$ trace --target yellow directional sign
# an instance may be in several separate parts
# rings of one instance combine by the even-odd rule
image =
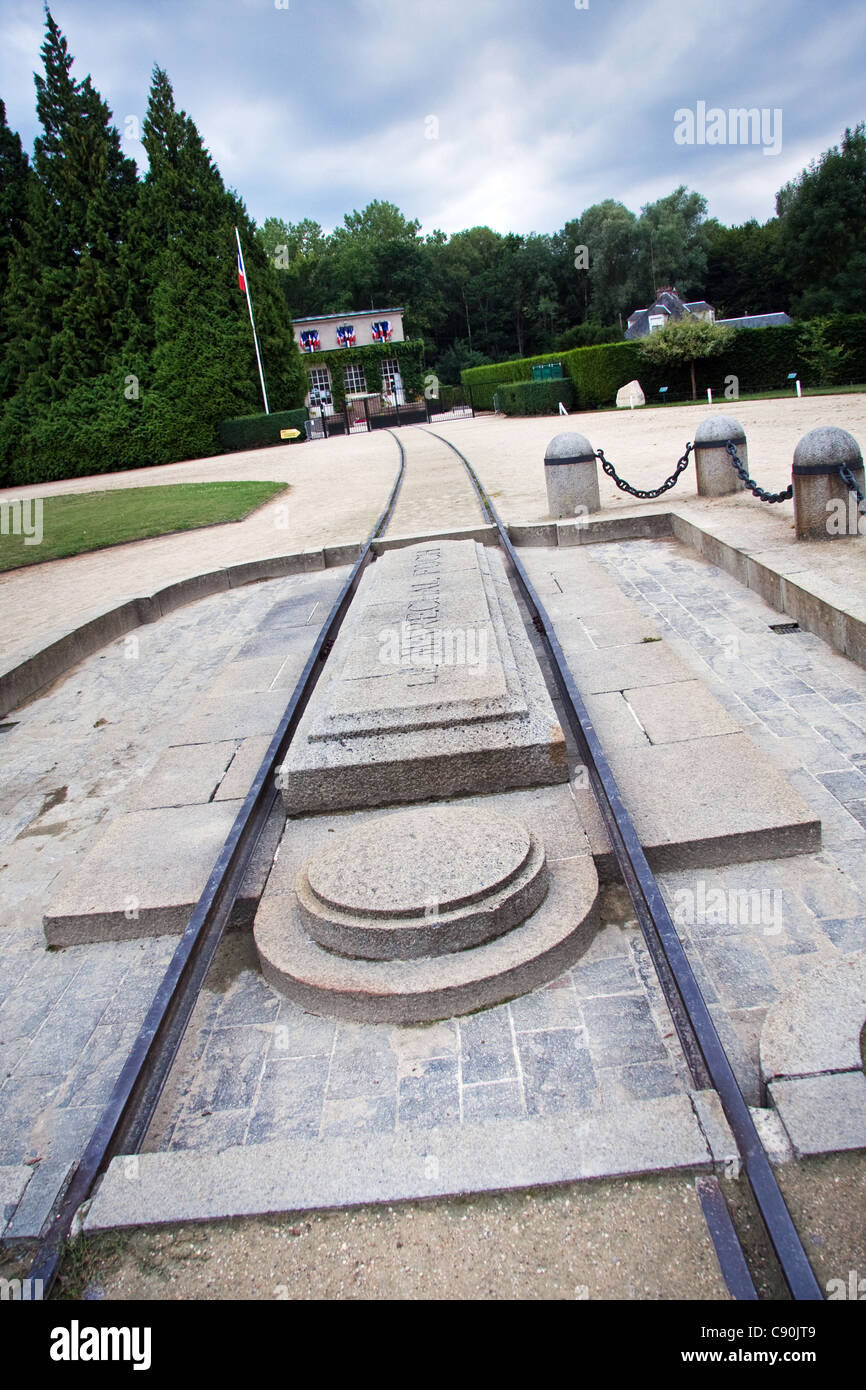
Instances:
[[[280,439],[291,439],[299,437],[300,433],[299,429],[284,429],[280,431]]]

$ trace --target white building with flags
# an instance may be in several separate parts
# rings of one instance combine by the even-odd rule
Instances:
[[[366,397],[381,396],[384,402],[396,405],[405,405],[406,397],[398,357],[384,352],[376,364],[362,358],[361,349],[375,347],[387,349],[388,345],[405,342],[402,307],[316,316],[299,317],[294,320],[294,336],[301,353],[306,358],[310,387],[306,402],[312,413],[334,414],[335,400],[360,403]]]
[[[347,349],[369,345],[404,341],[403,308],[394,308],[297,318],[294,322],[294,337],[302,353],[311,355],[318,351],[328,351],[339,348]]]

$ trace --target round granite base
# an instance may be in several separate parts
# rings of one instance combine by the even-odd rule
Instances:
[[[481,816],[476,809],[442,806],[401,812],[374,820],[343,834],[307,861],[297,876],[295,891],[301,916],[310,938],[328,951],[347,957],[384,961],[446,955],[480,945],[514,928],[539,907],[547,891],[548,875],[543,848],[525,825],[512,817],[489,811]]]
[[[294,893],[266,895],[259,906],[253,931],[263,974],[272,986],[310,1012],[348,1020],[402,1024],[431,1022],[505,1001],[555,979],[579,958],[591,941],[598,923],[598,878],[590,854],[558,861],[549,868],[549,888],[544,902],[526,921],[486,944],[448,954],[412,960],[367,960],[343,958],[317,944],[308,936]]]

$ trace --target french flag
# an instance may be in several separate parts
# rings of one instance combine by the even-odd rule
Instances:
[[[239,286],[241,292],[246,293],[246,286],[245,271],[240,246],[238,246],[238,263],[237,267]]]

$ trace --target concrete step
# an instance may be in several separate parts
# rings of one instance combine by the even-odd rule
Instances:
[[[680,1095],[622,1105],[614,1111],[589,1110],[578,1117],[550,1116],[374,1135],[341,1135],[318,1140],[289,1133],[272,1143],[223,1149],[220,1153],[188,1151],[152,1153],[114,1158],[83,1220],[84,1231],[303,1210],[315,1210],[526,1187],[673,1169],[707,1170],[735,1159],[733,1140],[722,1123],[705,1132],[705,1109],[699,1122],[696,1106],[707,1094]]]

